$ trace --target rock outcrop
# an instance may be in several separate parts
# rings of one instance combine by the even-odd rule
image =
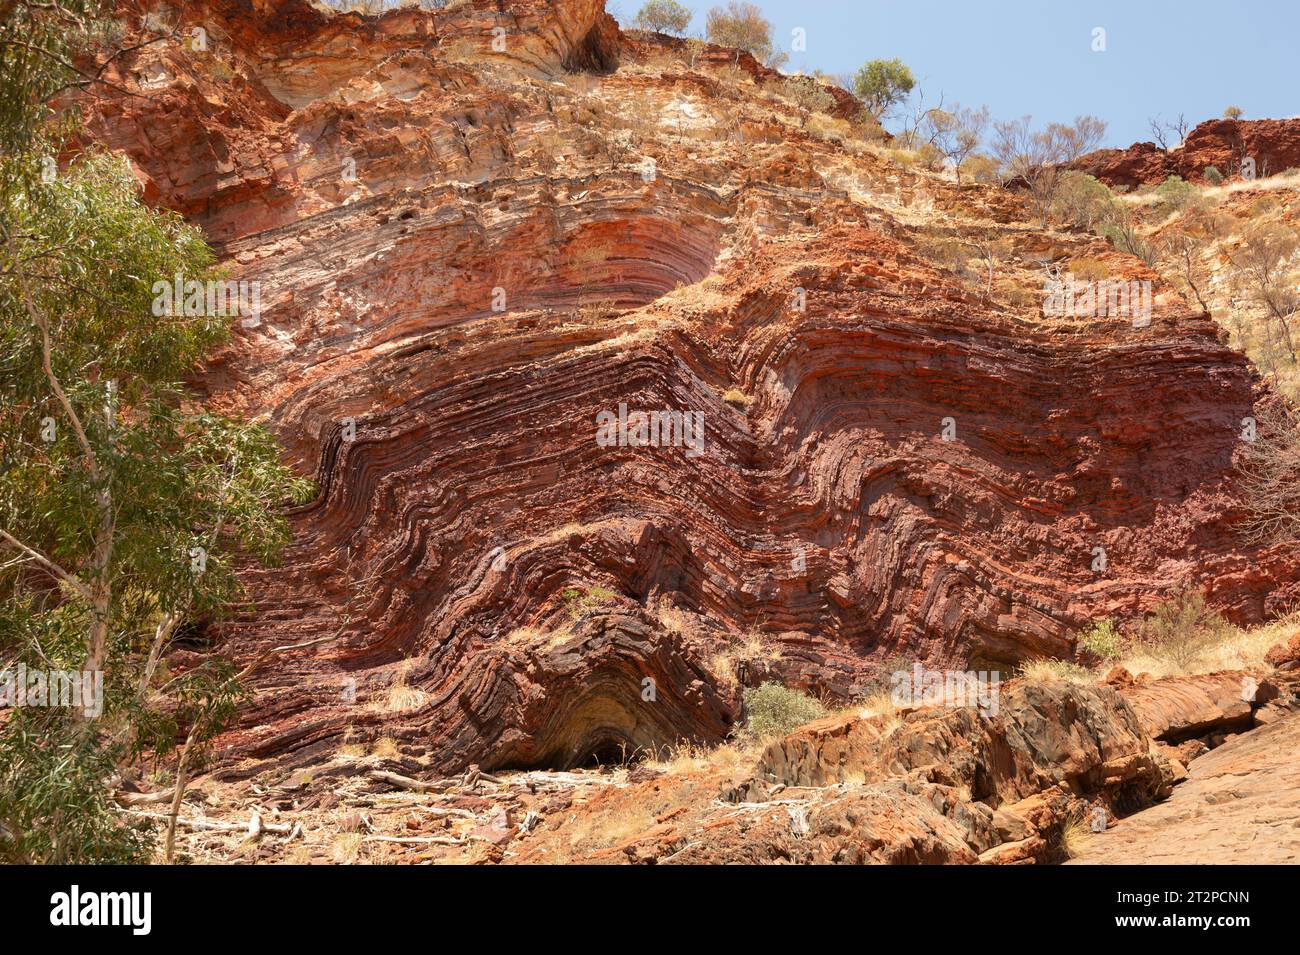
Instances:
[[[198,861],[309,861],[662,864],[717,863],[1038,864],[1078,857],[1085,861],[1145,861],[1142,839],[1149,836],[1163,858],[1177,851],[1179,833],[1194,840],[1198,860],[1231,861],[1225,852],[1258,849],[1279,860],[1294,852],[1294,740],[1300,721],[1294,680],[1272,672],[1265,681],[1246,671],[1214,674],[1212,681],[1268,686],[1253,714],[1262,728],[1244,727],[1232,712],[1197,716],[1204,738],[1189,737],[1175,747],[1150,736],[1141,713],[1171,713],[1185,700],[1189,715],[1201,708],[1208,686],[1205,677],[1130,680],[1121,687],[1016,680],[999,688],[1000,708],[983,716],[949,704],[874,714],[845,714],[805,726],[754,751],[734,746],[680,752],[663,761],[627,762],[569,771],[539,769],[486,772],[476,765],[448,778],[431,774],[437,755],[347,748],[300,770],[261,773],[257,780],[203,780],[203,800],[227,838],[216,842],[207,830],[181,844]],[[249,840],[248,818],[275,810],[282,833]],[[341,846],[338,833],[372,834]]]
[[[1212,732],[1234,732],[1252,727],[1255,710],[1274,699],[1278,689],[1268,681],[1239,671],[1228,671],[1197,676],[1171,678],[1124,687],[1119,691],[1130,701],[1145,735],[1167,743],[1176,743]]]
[[[1300,762],[1294,758],[1300,747],[1300,716],[1294,716],[1235,738],[1196,761],[1168,800],[1124,820],[1102,834],[1085,838],[1071,864],[1160,865],[1293,865],[1300,861]]]
[[[1104,149],[1087,154],[1070,164],[1070,168],[1088,173],[1110,186],[1158,185],[1173,175],[1190,182],[1206,183],[1206,169],[1215,168],[1225,178],[1242,175],[1246,159],[1254,163],[1251,178],[1277,174],[1300,166],[1300,118],[1249,120],[1216,119],[1202,122],[1191,131],[1180,146],[1165,150],[1150,142],[1136,143],[1125,149]]]
[[[551,822],[518,848],[520,862],[540,861],[567,838],[580,839],[592,817],[635,819],[652,810],[641,830],[581,857],[590,862],[677,864],[687,863],[1010,864],[1063,862],[1069,852],[1067,827],[1097,830],[1168,797],[1189,774],[1176,755],[1154,744],[1138,714],[1149,696],[1178,696],[1193,680],[1171,679],[1158,690],[1133,689],[1132,699],[1111,687],[1015,681],[1003,688],[998,715],[985,717],[968,708],[930,707],[893,717],[848,715],[819,720],[769,744],[750,774],[721,784],[721,801],[703,798],[700,779],[685,781],[667,776],[605,793],[572,817]],[[1226,717],[1204,728],[1223,731],[1236,725]]]
[[[1300,673],[1300,632],[1293,634],[1285,641],[1271,648],[1266,655],[1265,662],[1281,670],[1294,673]]]
[[[243,573],[255,609],[209,627],[204,637],[240,657],[317,636],[334,638],[259,675],[256,698],[219,750],[232,772],[244,757],[311,761],[351,734],[393,737],[446,769],[578,763],[681,739],[720,740],[737,716],[740,686],[761,671],[836,699],[856,694],[897,653],[942,665],[1009,667],[1030,656],[1069,656],[1079,625],[1097,616],[1133,617],[1184,587],[1205,588],[1214,607],[1242,622],[1261,619],[1300,595],[1295,551],[1254,547],[1240,540],[1233,465],[1241,422],[1264,392],[1247,361],[1220,342],[1214,325],[1136,261],[1089,237],[1007,228],[1023,216],[1017,197],[904,169],[849,138],[848,126],[810,129],[768,72],[715,52],[694,63],[646,34],[627,41],[598,0],[475,0],[441,13],[327,16],[300,0],[199,0],[181,8],[123,0],[128,39],[205,33],[206,49],[164,39],[114,61],[104,74],[115,86],[84,99],[86,139],[128,154],[151,201],[179,210],[204,228],[235,278],[262,282],[262,314],[243,322],[198,379],[216,407],[268,421],[299,468],[318,476],[319,497],[290,514],[295,538],[282,567]],[[1151,324],[1042,314],[1043,266],[1085,255],[1157,284]],[[992,290],[923,254],[936,229],[946,237],[1007,240]],[[667,411],[655,440],[638,441],[636,412]],[[763,659],[737,659],[747,633],[771,650]],[[919,831],[913,854],[934,855]]]
[[[846,717],[816,722],[770,745],[758,763],[756,778],[774,784],[817,787],[857,780],[869,783],[914,774],[928,781],[962,789],[971,799],[1010,803],[1063,784],[1081,792],[1097,792],[1103,781],[1128,781],[1142,776],[1155,789],[1160,775],[1148,752],[1147,736],[1131,707],[1113,689],[1060,683],[1043,685],[1015,681],[1001,695],[1000,712],[987,718],[972,708],[935,708],[906,715],[901,726],[891,727],[879,718]]]

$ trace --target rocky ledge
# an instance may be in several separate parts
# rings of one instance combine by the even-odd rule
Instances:
[[[1206,171],[1213,166],[1224,178],[1245,176],[1252,178],[1274,175],[1300,166],[1300,119],[1286,119],[1237,120],[1227,119],[1211,120],[1198,124],[1179,146],[1166,150],[1150,142],[1139,142],[1125,149],[1103,149],[1083,156],[1071,164],[1071,168],[1088,173],[1110,186],[1158,185],[1173,175],[1190,182],[1207,183]]]

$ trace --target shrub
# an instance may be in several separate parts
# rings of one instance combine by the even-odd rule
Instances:
[[[1238,120],[1243,116],[1243,112],[1241,108],[1236,106],[1229,106],[1224,111],[1223,118],[1233,120]]]
[[[1162,604],[1142,623],[1139,633],[1139,641],[1152,656],[1171,663],[1182,669],[1188,668],[1201,653],[1227,636],[1232,628],[1222,617],[1207,608],[1202,593],[1188,591]]]
[[[915,151],[917,164],[930,171],[938,171],[944,168],[945,157],[939,148],[929,143],[922,143]]]
[[[1052,212],[1061,219],[1090,231],[1113,218],[1116,210],[1116,201],[1108,187],[1093,176],[1074,171],[1066,171],[1060,175],[1052,202]]]
[[[596,587],[585,591],[578,588],[566,588],[561,594],[571,619],[577,620],[590,611],[597,609],[610,603],[616,597],[613,592],[604,588]]]
[[[638,28],[676,35],[683,34],[689,25],[693,15],[691,11],[674,0],[647,0],[635,18],[634,23]]]
[[[780,93],[798,107],[800,111],[801,126],[807,126],[811,113],[826,113],[835,107],[835,99],[817,79],[809,77],[796,77],[786,81],[781,85]]]
[[[1217,186],[1223,182],[1224,177],[1221,171],[1215,166],[1212,165],[1205,168],[1203,175],[1207,183]]]
[[[773,682],[766,682],[756,689],[748,687],[743,693],[744,706],[748,715],[747,733],[757,741],[785,735],[797,728],[824,716],[826,711],[822,704],[801,691],[790,689]]]
[[[1117,249],[1140,258],[1149,265],[1154,266],[1157,259],[1157,253],[1153,246],[1141,237],[1134,222],[1130,217],[1126,216],[1119,221],[1105,225],[1099,230],[1099,234],[1111,241]]]
[[[960,163],[959,172],[961,176],[970,180],[981,183],[990,184],[996,183],[999,179],[997,163],[990,157],[976,152]]]
[[[1077,645],[1079,650],[1105,661],[1118,659],[1124,653],[1124,640],[1110,619],[1105,619],[1094,624],[1079,637]]]
[[[1187,206],[1198,194],[1197,188],[1192,184],[1175,175],[1167,178],[1156,190],[1156,194],[1161,207],[1168,211],[1175,211],[1180,210]]]
[[[1069,267],[1070,272],[1078,279],[1089,282],[1104,280],[1110,276],[1110,269],[1100,260],[1090,257],[1082,257],[1071,260]]]
[[[935,265],[964,277],[968,275],[968,261],[971,255],[970,251],[960,240],[943,237],[932,238],[920,237],[916,243],[916,248],[921,255]]]

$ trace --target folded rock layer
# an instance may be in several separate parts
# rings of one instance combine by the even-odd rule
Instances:
[[[474,0],[437,13],[408,9],[377,18],[322,13],[301,0],[203,0],[183,6],[122,2],[128,37],[159,40],[110,64],[112,84],[83,101],[87,139],[128,155],[151,201],[180,211],[204,228],[235,278],[261,283],[261,304],[198,381],[216,407],[268,421],[297,467],[318,476],[318,498],[290,513],[295,537],[282,566],[243,573],[255,610],[210,627],[210,637],[238,657],[328,634],[335,639],[268,667],[241,727],[224,740],[225,757],[313,759],[355,733],[423,747],[444,766],[573,765],[688,739],[720,740],[737,717],[740,685],[771,677],[838,699],[857,693],[899,654],[937,665],[1007,668],[1030,656],[1069,656],[1077,627],[1096,616],[1131,617],[1185,587],[1207,588],[1212,605],[1240,621],[1259,620],[1297,594],[1295,553],[1251,547],[1239,539],[1233,463],[1242,423],[1264,393],[1249,363],[1141,263],[1088,236],[1036,232],[1013,194],[912,171],[805,120],[781,96],[784,80],[746,56],[622,33],[598,0]],[[1085,254],[1156,288],[1151,322],[1043,315],[1044,266]],[[923,252],[934,237],[1007,242],[995,282],[932,262]],[[638,412],[668,412],[641,435]]]

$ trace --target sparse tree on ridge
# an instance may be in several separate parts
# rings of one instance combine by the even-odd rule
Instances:
[[[953,167],[958,183],[961,182],[961,167],[979,146],[990,121],[990,115],[987,106],[977,110],[954,104],[951,110],[936,108],[928,111],[925,118],[924,135],[925,141],[939,151]]]
[[[693,16],[692,12],[675,0],[647,0],[635,18],[634,25],[639,28],[679,36],[685,33]]]
[[[1155,142],[1163,152],[1168,152],[1170,148],[1180,145],[1184,140],[1189,129],[1190,125],[1184,114],[1180,113],[1175,121],[1165,122],[1158,116],[1149,118],[1149,126]]]
[[[867,63],[855,74],[853,88],[855,93],[864,103],[877,123],[894,107],[903,101],[915,86],[915,79],[911,71],[899,58],[889,60],[877,59]]]
[[[1042,129],[1035,129],[1029,115],[1016,120],[995,122],[992,152],[1002,167],[1004,179],[1021,179],[1028,188],[1032,203],[1043,228],[1047,227],[1061,172],[1059,168],[1097,147],[1105,133],[1106,122],[1091,116],[1078,116],[1072,125],[1053,123]]]
[[[772,37],[772,25],[763,15],[762,10],[754,4],[740,0],[728,0],[727,7],[714,7],[707,13],[706,32],[708,40],[715,44],[750,53],[756,59],[768,65],[777,65],[785,56],[776,52]]]

